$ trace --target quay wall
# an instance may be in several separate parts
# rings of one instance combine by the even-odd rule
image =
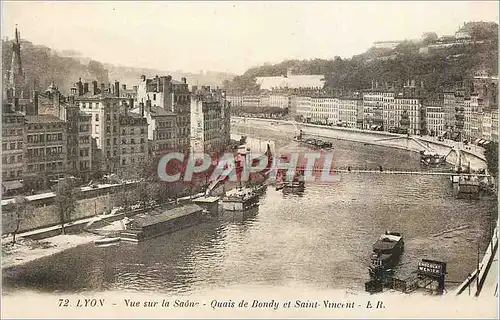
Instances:
[[[56,205],[51,204],[49,205],[34,206],[30,218],[21,220],[19,232],[23,232],[46,227],[54,226],[60,224],[60,217]],[[112,203],[111,205],[112,193],[91,198],[77,200],[75,210],[71,215],[68,221],[73,221],[93,216],[107,211],[111,209]],[[2,234],[11,233],[16,227],[16,215],[11,211],[7,211],[3,208],[2,213]]]
[[[245,118],[245,123],[242,118],[232,117],[236,121],[233,125],[233,133],[252,136],[249,131],[241,127],[250,126],[258,133],[262,128],[254,128],[262,124],[268,130],[272,130],[291,133],[291,137],[296,134],[297,129],[302,129],[305,136],[314,136],[356,142],[419,152],[425,148],[420,144],[426,145],[442,156],[447,155],[452,148],[459,149],[466,155],[466,161],[470,161],[471,168],[475,170],[486,168],[486,164],[484,154],[484,149],[477,146],[471,146],[470,150],[465,148],[461,143],[450,141],[441,141],[435,140],[431,137],[410,136],[422,144],[406,139],[396,139],[406,137],[406,135],[392,133],[380,131],[371,131],[351,128],[347,128],[300,123],[284,120],[277,120],[254,118]],[[455,164],[457,161],[457,156],[454,151],[447,158],[448,163]],[[467,165],[467,162],[463,162],[462,165]]]

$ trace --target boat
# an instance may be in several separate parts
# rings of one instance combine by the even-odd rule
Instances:
[[[283,188],[303,188],[305,187],[305,183],[303,178],[305,169],[303,168],[299,168],[301,169],[298,169],[294,176],[292,180],[285,179],[282,184]]]
[[[243,187],[245,188],[240,188],[231,190],[227,192],[226,196],[222,199],[222,206],[224,210],[229,211],[243,211],[255,207],[259,205],[258,201],[261,193],[253,188]]]
[[[118,242],[122,239],[119,237],[110,237],[112,238],[105,237],[105,238],[94,240],[94,244],[98,245],[102,245],[114,243]]]
[[[480,195],[480,183],[478,179],[474,177],[466,176],[461,176],[459,180],[458,185],[456,189],[456,198],[463,199],[479,199]]]
[[[131,221],[126,224],[126,230],[122,231],[120,235],[123,241],[138,242],[148,239],[175,232],[201,223],[205,221],[206,211],[198,205],[194,204],[189,204],[183,206],[167,209],[159,208],[151,212],[134,217]]]
[[[404,243],[403,236],[399,233],[386,231],[373,245],[373,249],[369,271],[371,277],[376,279],[381,278],[388,273],[392,273],[394,268],[398,263],[401,255],[404,250]]]

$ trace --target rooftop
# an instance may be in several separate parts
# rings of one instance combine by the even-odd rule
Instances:
[[[175,113],[160,107],[156,106],[151,106],[151,107],[150,111],[145,105],[144,109],[145,113],[150,113],[150,114],[152,117],[157,116],[173,116],[177,115]],[[131,113],[140,114],[140,108],[138,107],[131,110]]]
[[[80,96],[75,96],[75,100],[78,101],[78,100],[91,99],[104,99],[109,98],[124,99],[122,98],[117,97],[114,94],[107,92],[95,94],[95,95],[90,92],[88,92]]]
[[[155,215],[145,215],[137,218],[132,221],[132,226],[141,228],[151,226],[156,224],[161,223],[174,219],[187,215],[203,211],[203,209],[199,206],[194,204],[191,204],[171,209],[159,214]]]
[[[41,115],[26,115],[26,119],[27,123],[64,123],[64,121],[59,118],[52,115],[49,115],[43,114]]]
[[[297,88],[323,88],[325,83],[325,75],[290,75],[286,77],[284,76],[262,77],[256,77],[256,83],[260,86],[261,90],[269,90],[275,88],[288,88],[292,89]]]

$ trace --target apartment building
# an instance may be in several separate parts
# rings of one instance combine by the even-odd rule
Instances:
[[[428,100],[424,102],[424,107],[426,111],[426,119],[427,133],[433,136],[437,136],[442,135],[445,129],[444,126],[444,117],[443,104],[441,100]]]
[[[148,123],[146,118],[141,114],[131,112],[124,114],[119,114],[120,138],[119,165],[122,168],[140,163],[140,161],[147,158],[148,153]],[[107,138],[106,144],[111,144],[111,138]]]
[[[180,82],[172,79],[172,76],[158,76],[148,79],[143,75],[138,86],[137,99],[139,103],[145,103],[150,99],[152,107],[159,107],[164,109],[169,112],[176,114],[176,144],[175,149],[184,152],[189,152],[191,144],[190,132],[191,108],[191,94],[189,90],[186,78],[182,78]]]
[[[230,141],[230,132],[229,128],[230,120],[229,104],[225,99],[225,94],[220,90],[210,90],[210,87],[204,87],[194,92],[191,100],[191,121],[192,143],[192,149],[197,152],[215,153],[220,154],[225,150]]]
[[[33,114],[35,115],[25,115],[26,123],[26,172],[25,176],[43,176],[50,180],[54,180],[63,177],[66,171],[67,147],[67,129],[66,122],[52,115]]]
[[[13,111],[13,106],[9,103],[4,103],[2,113],[2,182],[18,180],[22,179],[26,160],[24,156],[25,154],[25,142],[26,138],[25,121],[25,115],[19,112]],[[21,186],[19,182],[16,186],[8,184],[7,188],[12,187],[16,189]]]
[[[147,100],[145,107],[143,103],[139,103],[139,107],[129,111],[138,114],[139,114],[145,117],[148,124],[147,132],[148,146],[149,152],[152,154],[160,154],[167,151],[177,150],[178,149],[176,122],[177,116],[176,114],[158,106],[152,106],[150,100]]]

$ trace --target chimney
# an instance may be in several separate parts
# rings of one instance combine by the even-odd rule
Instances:
[[[162,107],[167,110],[172,111],[173,111],[173,106],[171,90],[172,86],[171,82],[172,78],[170,75],[169,76],[163,77],[163,103]]]
[[[142,80],[140,81],[144,81],[142,82],[146,81],[146,76],[145,75],[141,75],[140,79]]]
[[[122,90],[126,90],[126,84],[123,84],[122,86]]]
[[[58,90],[57,89],[54,93],[53,98],[53,105],[55,108],[59,108],[60,106],[60,94]]]
[[[147,99],[149,100],[146,100],[146,110],[149,112],[151,112],[151,100]],[[143,111],[143,115],[144,117],[144,113]]]
[[[120,97],[120,89],[119,82],[117,81],[115,81],[114,89],[115,91],[115,95],[116,97]]]
[[[78,94],[80,97],[83,93],[83,85],[80,77],[79,80],[76,84],[77,90],[78,90]]]
[[[18,97],[14,97],[14,111],[19,111],[19,99]]]
[[[142,116],[143,118],[144,116],[144,104],[142,101],[140,104],[140,112]],[[149,101],[151,100],[146,100]]]
[[[160,77],[159,79],[158,75],[155,76],[156,86],[156,92],[160,92],[161,91],[160,88]]]
[[[94,80],[92,83],[92,93],[93,95],[97,95],[98,94],[98,90],[97,81]]]
[[[128,106],[130,109],[131,111],[134,107],[134,100],[133,98],[129,98]]]
[[[32,115],[37,115],[38,113],[39,102],[38,95],[38,91],[33,91],[32,93],[33,111]],[[56,91],[56,94],[58,94],[58,91]]]
[[[75,102],[75,97],[73,96],[69,96],[68,99],[68,103],[73,106],[74,106]]]
[[[100,92],[101,94],[105,92],[105,85],[106,84],[102,83],[100,85]]]
[[[133,86],[133,91],[136,92],[137,92],[138,88],[138,86]]]
[[[69,90],[71,90],[71,96],[75,96],[76,95],[78,90],[77,89],[76,87],[73,87]]]
[[[83,85],[83,94],[85,94],[89,92],[89,85],[86,81]]]
[[[183,84],[187,84],[187,80],[184,76],[183,78],[182,76],[181,81]]]

